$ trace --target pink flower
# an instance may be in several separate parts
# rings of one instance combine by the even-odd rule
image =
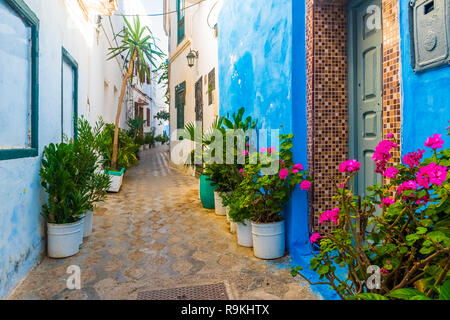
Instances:
[[[271,147],[267,149],[267,152],[270,154],[276,151],[276,148],[275,147]]]
[[[260,151],[260,153],[266,153],[266,148],[261,148]]]
[[[387,137],[388,138],[393,138],[394,136],[394,134],[392,132],[388,134]]]
[[[311,235],[310,240],[311,244],[315,243],[318,240],[322,238],[322,236],[320,234],[316,233],[315,233]]]
[[[240,169],[239,172],[241,174],[244,176],[245,176],[244,169]]]
[[[350,173],[359,171],[360,167],[360,165],[358,161],[356,160],[347,160],[349,161],[344,161],[340,166],[339,170],[343,173],[345,172],[349,172]]]
[[[425,150],[422,150],[418,149],[417,152],[411,152],[404,156],[403,158],[403,162],[411,168],[418,167],[420,164],[420,160],[421,160],[423,155],[425,152]]]
[[[245,156],[247,156],[249,154],[248,150],[244,150],[242,154]]]
[[[327,221],[331,221],[335,223],[336,224],[338,224],[339,215],[340,209],[338,208],[336,208],[332,210],[328,210],[321,214],[321,215],[319,218],[319,223],[323,224],[323,223]]]
[[[429,201],[430,199],[428,195],[426,195],[421,198],[417,200],[416,201],[416,205],[426,205]]]
[[[442,148],[444,143],[444,140],[441,139],[441,134],[435,134],[431,137],[428,137],[425,143],[425,146],[428,147],[433,148],[431,149],[435,150],[439,148]]]
[[[387,269],[383,268],[380,269],[380,270],[382,274],[386,274],[386,275],[390,273]]]
[[[397,148],[397,144],[389,140],[382,140],[377,146],[374,154],[372,157],[373,161],[376,162],[376,168],[375,172],[382,174],[385,170],[387,164],[392,157],[390,153],[391,149],[396,148]]]
[[[281,169],[279,175],[279,176],[282,180],[286,179],[289,174],[289,170],[285,169]]]
[[[300,183],[301,190],[308,191],[311,187],[311,182],[307,180],[303,180],[305,181],[302,181],[301,185]]]
[[[295,169],[292,169],[292,173],[295,174],[299,173],[299,170]]]
[[[392,179],[395,178],[395,177],[399,171],[399,170],[393,167],[389,167],[383,174],[384,176]]]
[[[384,207],[383,206],[383,205],[387,207],[388,207],[393,204],[395,203],[395,199],[386,197],[382,199],[382,204],[380,204],[380,208]]]
[[[422,187],[428,189],[430,186],[430,184],[442,185],[447,178],[448,170],[446,166],[440,166],[435,163],[431,163],[426,166],[421,168],[417,174],[417,183]]]
[[[388,266],[389,264],[390,266],[391,262],[390,260],[386,260],[385,262]]]
[[[409,190],[417,190],[417,182],[413,180],[403,182],[401,185],[400,184],[397,190],[397,193],[400,194],[404,191]]]
[[[293,167],[293,169],[299,170],[300,171],[304,169],[304,167],[299,163],[300,164],[295,164]]]

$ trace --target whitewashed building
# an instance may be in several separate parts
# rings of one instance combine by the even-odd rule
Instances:
[[[175,130],[181,129],[188,123],[202,121],[204,131],[208,130],[219,113],[218,66],[217,31],[217,17],[222,5],[222,0],[164,0],[165,17],[164,22],[165,31],[169,38],[169,77],[170,99],[170,122],[171,138],[173,138]],[[189,66],[187,55],[192,56]],[[173,140],[171,144],[172,149],[176,144]]]
[[[100,116],[108,123],[114,123],[123,75],[121,56],[107,61],[108,48],[118,45],[113,35],[124,27],[122,16],[113,14],[124,4],[115,0],[0,0],[0,204],[0,298],[8,294],[11,290],[45,254],[45,228],[40,214],[45,195],[39,184],[39,171],[42,152],[47,144],[61,142],[64,136],[74,137],[74,116],[84,116],[93,124]],[[138,88],[128,87],[123,111],[133,109],[136,103],[151,103],[151,84]],[[122,112],[120,125],[125,129],[130,112]]]

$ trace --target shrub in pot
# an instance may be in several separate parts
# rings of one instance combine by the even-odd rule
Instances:
[[[77,137],[73,144],[74,151],[77,157],[78,177],[78,183],[86,195],[89,208],[85,214],[84,225],[84,237],[89,236],[92,232],[94,207],[96,203],[100,202],[105,200],[107,191],[110,187],[111,182],[109,176],[101,170],[101,163],[99,159],[98,148],[99,138],[104,124],[100,120],[93,129],[88,121],[81,117],[77,122]]]
[[[393,156],[391,152],[399,147],[392,134],[388,134],[388,140],[383,140],[376,148],[373,158],[376,166],[376,172],[386,177],[384,186],[375,185],[367,189],[369,193],[365,199],[355,196],[352,189],[352,181],[361,167],[355,159],[341,163],[340,170],[346,176],[337,179],[335,200],[338,206],[323,213],[318,222],[329,225],[332,231],[322,234],[315,233],[311,237],[311,243],[319,250],[310,261],[310,268],[319,275],[319,283],[312,283],[302,272],[301,266],[292,269],[292,276],[300,275],[312,284],[324,284],[329,286],[343,299],[376,300],[411,300],[450,299],[450,174],[448,174],[450,163],[450,149],[442,149],[444,143],[440,134],[436,134],[426,140],[425,145],[432,153],[431,157],[424,159],[425,150],[420,149],[405,155],[402,163],[395,165],[389,163]],[[378,285],[368,279],[375,272],[379,275]],[[344,270],[338,273],[338,266]]]
[[[230,230],[231,232],[235,227],[237,236],[238,245],[251,248],[253,245],[252,227],[251,220],[253,216],[251,211],[246,204],[245,200],[245,196],[242,190],[238,187],[235,191],[228,196],[225,201],[229,206]]]
[[[44,149],[42,161],[42,166],[40,170],[40,181],[43,188],[48,193],[48,200],[43,206],[42,214],[47,223],[48,245],[48,255],[53,258],[62,258],[74,255],[78,253],[79,247],[82,242],[84,228],[83,223],[83,217],[85,213],[89,208],[89,197],[85,189],[81,187],[80,180],[77,156],[72,143],[63,143],[59,144],[51,144]]]
[[[119,192],[125,171],[131,167],[139,163],[137,156],[140,146],[136,144],[132,137],[129,136],[125,130],[119,130],[119,140],[117,160],[117,168],[112,168],[112,163],[113,147],[115,126],[112,124],[105,124],[98,140],[98,151],[103,160],[103,168],[110,178],[111,182],[111,186],[108,192]]]
[[[282,257],[285,253],[285,227],[282,212],[289,199],[296,185],[301,184],[302,190],[308,190],[311,185],[306,172],[301,164],[294,164],[291,149],[293,146],[292,141],[293,135],[280,135],[280,151],[274,149],[276,148],[262,149],[259,153],[249,154],[250,161],[244,168],[242,172],[244,178],[240,186],[240,190],[242,190],[242,207],[248,209],[251,214],[254,253],[256,257],[263,259],[274,259]]]

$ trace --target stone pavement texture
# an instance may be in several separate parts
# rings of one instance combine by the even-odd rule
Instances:
[[[167,149],[162,147],[141,152],[141,164],[127,172],[120,194],[109,194],[107,201],[99,205],[95,212],[93,234],[84,242],[78,255],[64,259],[51,259],[46,257],[11,294],[7,299],[136,299],[139,292],[224,282],[230,298],[263,300],[268,299],[320,299],[303,280],[292,278],[289,273],[290,261],[288,256],[275,261],[263,261],[254,257],[252,250],[237,245],[236,236],[229,233],[226,218],[214,215],[214,211],[202,208],[198,194],[198,180],[169,167],[169,155]],[[71,265],[78,265],[81,269],[81,290],[70,290],[66,288],[67,268]]]

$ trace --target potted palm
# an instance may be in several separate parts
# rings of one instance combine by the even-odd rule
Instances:
[[[77,156],[72,143],[62,143],[60,144],[51,144],[45,148],[43,152],[42,165],[40,172],[40,181],[43,188],[48,193],[48,200],[43,206],[42,214],[47,223],[48,246],[47,247],[49,257],[56,258],[63,258],[77,254],[83,238],[84,224],[84,214],[89,208],[89,199],[85,189],[80,186],[80,180]]]
[[[123,77],[122,85],[120,94],[118,104],[115,122],[110,172],[116,172],[111,176],[117,176],[122,177],[124,169],[119,166],[118,161],[120,149],[119,142],[119,127],[122,108],[128,82],[133,82],[135,73],[138,84],[146,83],[151,79],[149,63],[157,69],[155,62],[157,58],[162,58],[164,55],[157,45],[149,26],[141,26],[139,17],[135,18],[132,26],[124,16],[125,26],[115,37],[120,43],[115,47],[110,48],[109,60],[119,57],[124,57],[123,67],[126,71]]]
[[[293,135],[280,135],[280,150],[279,152],[271,148],[271,152],[269,155],[265,150],[259,153],[255,153],[250,157],[257,157],[256,161],[249,162],[257,164],[247,164],[243,170],[244,178],[240,186],[242,193],[242,207],[249,209],[251,217],[254,253],[256,257],[263,259],[276,259],[282,257],[285,253],[285,222],[282,213],[296,185],[301,184],[302,190],[308,190],[312,184],[307,177],[307,173],[301,164],[294,164],[291,149],[293,146],[292,141]]]

